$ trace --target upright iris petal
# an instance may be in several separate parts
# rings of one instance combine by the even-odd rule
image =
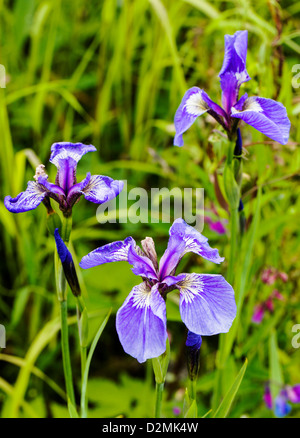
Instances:
[[[96,151],[96,148],[92,145],[85,145],[81,143],[76,143],[60,142],[58,143],[54,143],[51,148],[51,155],[49,161],[55,165],[58,170],[57,177],[57,181],[62,189],[67,192],[76,182],[76,169],[78,161],[88,152]]]
[[[188,224],[183,219],[179,218],[174,221],[174,222],[169,231],[170,236],[168,246],[160,262],[160,276],[168,275],[177,266],[183,255],[189,252],[193,252],[208,260],[218,264],[222,262],[225,258],[220,257],[217,249],[211,248],[208,243],[208,239]]]
[[[250,79],[246,71],[246,66],[247,46],[248,34],[247,30],[243,31],[238,31],[233,35],[225,35],[225,51],[223,63],[221,70],[219,74],[220,77],[228,72],[241,73],[246,72],[245,76],[246,76]]]

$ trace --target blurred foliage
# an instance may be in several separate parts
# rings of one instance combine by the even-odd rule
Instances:
[[[67,415],[59,338],[58,308],[53,279],[53,260],[54,242],[47,233],[44,206],[25,214],[14,215],[5,210],[3,200],[6,195],[16,196],[32,178],[37,164],[44,163],[50,180],[54,180],[56,168],[48,162],[51,144],[57,141],[92,143],[98,152],[84,156],[78,167],[78,180],[83,179],[87,171],[127,180],[128,188],[143,187],[150,196],[151,187],[205,187],[205,207],[210,215],[212,205],[221,219],[228,219],[227,211],[218,204],[214,181],[215,176],[222,192],[222,141],[210,116],[203,116],[185,135],[185,148],[172,147],[174,132],[173,118],[185,90],[195,85],[206,90],[214,101],[220,102],[219,73],[223,60],[224,36],[246,28],[249,32],[247,70],[252,79],[241,87],[249,93],[279,100],[286,106],[292,125],[288,145],[280,146],[248,126],[242,126],[244,149],[242,192],[247,222],[245,237],[236,262],[235,284],[240,314],[232,333],[233,352],[226,364],[226,379],[223,383],[223,395],[230,389],[247,356],[248,366],[229,416],[272,417],[262,401],[265,381],[279,374],[286,385],[299,383],[299,350],[292,348],[292,326],[300,322],[299,302],[300,242],[299,228],[300,90],[292,87],[292,67],[300,61],[300,7],[297,1],[237,0],[89,0],[0,0],[0,62],[6,68],[6,89],[0,89],[0,252],[0,323],[6,326],[7,347],[0,352],[0,406],[4,417],[18,411],[20,416],[59,417]],[[122,351],[115,329],[115,313],[138,280],[125,262],[78,272],[89,312],[91,340],[110,307],[113,312],[95,351],[91,367],[88,391],[91,417],[151,417],[153,413],[154,388],[151,364],[142,365]],[[162,254],[167,244],[169,224],[99,224],[96,218],[96,206],[82,199],[73,214],[72,249],[76,263],[88,252],[105,243],[132,235],[137,242],[148,235],[155,239],[158,255]],[[183,407],[187,376],[185,353],[186,330],[179,317],[177,293],[171,293],[167,305],[171,358],[163,402],[163,416],[175,416],[173,409]],[[218,336],[203,339],[200,358],[201,368],[197,386],[198,414],[203,416],[209,411],[213,398]],[[286,300],[276,303],[274,312],[266,315],[261,325],[251,323],[254,306],[268,297],[276,286]],[[80,383],[80,364],[74,302],[70,295],[69,308],[73,371],[78,390]],[[183,261],[185,271],[226,274],[227,261],[218,267],[188,254]],[[261,282],[261,272],[270,265],[288,274],[288,281],[271,286]],[[203,233],[225,258],[229,253],[229,235],[218,235],[205,225]],[[299,417],[300,410],[294,407],[290,416]]]

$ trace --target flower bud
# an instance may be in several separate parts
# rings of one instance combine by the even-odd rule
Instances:
[[[187,337],[186,343],[187,349],[187,361],[189,377],[192,381],[196,380],[199,371],[200,363],[199,364],[200,348],[202,343],[202,339],[201,336],[189,331]]]
[[[81,292],[72,256],[67,247],[62,239],[59,234],[58,228],[56,228],[54,233],[57,249],[58,254],[61,261],[64,273],[67,281],[69,285],[74,296],[80,296]]]

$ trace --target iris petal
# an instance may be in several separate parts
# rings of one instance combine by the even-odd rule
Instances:
[[[159,271],[161,279],[170,274],[177,265],[185,253],[189,252],[193,252],[212,262],[219,264],[225,259],[220,257],[217,249],[211,248],[206,237],[205,237],[194,228],[186,223],[182,218],[177,218],[169,230],[170,236],[167,249],[161,259]]]
[[[132,270],[134,274],[139,276],[151,279],[157,279],[157,274],[155,270],[154,266],[152,262],[146,255],[138,253],[133,245],[132,244],[129,248],[128,253],[128,260],[129,264],[133,265],[133,266]]]
[[[124,186],[124,181],[114,180],[108,176],[92,175],[88,183],[81,191],[87,200],[97,204],[101,204],[105,202],[109,201],[115,198],[122,190]]]
[[[19,213],[28,211],[37,208],[43,200],[47,194],[47,190],[42,186],[36,182],[30,181],[29,180],[26,191],[20,193],[17,197],[13,198],[10,196],[6,196],[4,200],[4,205],[10,212],[15,213]]]
[[[84,155],[88,152],[96,151],[96,148],[92,145],[85,145],[81,143],[76,143],[61,142],[55,143],[51,146],[51,155],[49,161],[55,165],[58,169],[57,178],[56,178],[61,188],[62,188],[67,192],[76,182],[76,170],[77,164],[80,159]]]
[[[209,97],[204,91],[197,87],[192,87],[185,93],[181,102],[176,112],[174,120],[175,127],[176,133],[174,140],[174,145],[179,146],[183,146],[183,140],[182,135],[194,122],[196,118],[207,112],[212,111],[222,117],[226,116],[226,115],[221,107],[212,101]]]
[[[125,352],[135,358],[141,363],[149,359],[160,356],[166,349],[167,332],[166,329],[166,308],[165,303],[156,286],[151,289],[147,283],[144,282],[139,285],[134,287],[122,306],[118,311],[116,317],[116,326],[119,338]]]
[[[128,254],[129,248],[133,245],[135,245],[135,241],[132,237],[128,237],[123,241],[117,241],[100,247],[96,249],[84,256],[79,264],[81,268],[86,269],[107,263],[121,261],[128,261]]]
[[[243,106],[243,110],[239,110],[234,107],[231,110],[231,117],[241,119],[245,122],[270,138],[275,141],[277,141],[282,144],[287,144],[291,124],[288,118],[286,108],[280,103],[270,99],[259,97],[251,97],[246,99]]]
[[[225,35],[225,51],[223,63],[222,68],[219,74],[221,76],[228,72],[240,73],[246,71],[247,42],[248,38],[248,34],[247,30],[243,31],[238,31],[233,35]]]
[[[203,336],[215,335],[215,334],[228,332],[236,315],[236,307],[233,289],[221,275],[194,274],[187,274],[184,281],[177,283],[177,286],[180,291],[180,312],[182,320],[190,331],[196,334]]]

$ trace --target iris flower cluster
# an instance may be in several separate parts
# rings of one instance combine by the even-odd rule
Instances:
[[[190,273],[176,274],[176,269],[183,256],[189,252],[195,253],[207,260],[217,264],[221,263],[224,259],[219,256],[218,250],[210,247],[208,239],[180,218],[175,220],[169,231],[169,239],[167,248],[158,264],[157,256],[153,239],[148,237],[141,242],[141,249],[131,236],[122,241],[113,242],[98,248],[82,258],[80,266],[85,269],[112,262],[126,261],[131,265],[134,274],[141,277],[143,281],[138,285],[134,287],[117,313],[116,320],[116,327],[120,341],[125,351],[140,362],[157,357],[165,352],[167,338],[166,301],[167,294],[176,288],[180,294],[179,308],[182,320],[190,332],[187,346],[196,346],[199,350],[201,343],[201,336],[210,336],[228,331],[236,314],[236,307],[233,288],[221,275]]]
[[[179,146],[183,146],[183,133],[188,130],[198,117],[206,113],[211,115],[225,130],[228,134],[229,138],[236,138],[239,120],[242,120],[270,138],[282,144],[286,144],[289,138],[290,124],[285,107],[282,104],[271,99],[257,96],[250,96],[246,93],[239,98],[239,91],[242,84],[250,80],[246,67],[247,45],[248,34],[247,31],[238,31],[233,35],[225,35],[225,52],[223,64],[219,74],[222,93],[222,107],[210,99],[205,91],[195,86],[187,90],[175,115],[175,126],[176,134],[174,140],[174,145]]]

